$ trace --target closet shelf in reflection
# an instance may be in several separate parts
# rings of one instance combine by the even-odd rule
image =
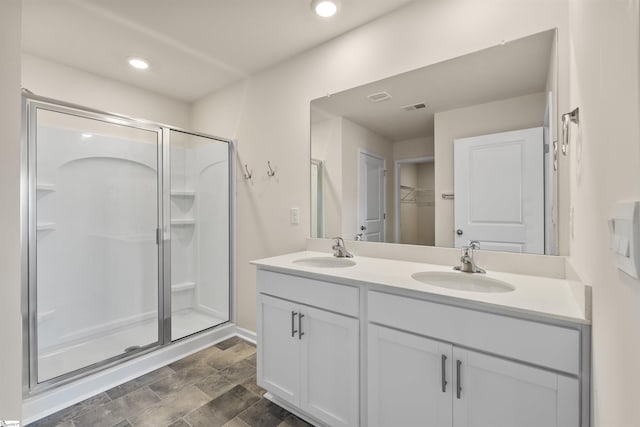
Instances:
[[[172,284],[171,287],[172,292],[178,292],[190,290],[195,289],[197,283],[193,282],[183,282],[181,283]]]
[[[39,192],[52,192],[56,191],[56,186],[55,184],[45,183],[38,183],[36,186],[36,190]]]
[[[52,222],[41,222],[43,223],[38,223],[36,227],[37,231],[52,231],[56,229],[56,223]]]
[[[434,206],[435,197],[434,190],[430,189],[408,186],[404,185],[400,185],[400,203],[415,203],[422,206]]]
[[[171,225],[174,226],[190,226],[195,225],[196,220],[192,218],[188,218],[186,219],[172,219],[171,221]]]
[[[171,190],[171,196],[173,197],[192,198],[196,196],[196,192],[195,191],[185,190],[180,191],[176,190]]]

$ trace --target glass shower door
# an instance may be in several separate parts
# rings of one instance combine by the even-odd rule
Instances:
[[[114,360],[127,353],[160,344],[159,301],[159,252],[156,238],[159,221],[159,150],[160,130],[127,122],[103,119],[98,115],[82,114],[70,109],[32,104],[32,124],[30,128],[29,166],[30,180],[30,269],[36,276],[30,278],[30,303],[36,306],[32,337],[32,365],[37,373],[34,381],[39,383],[110,360]]]
[[[230,251],[229,178],[229,143],[218,140],[175,130],[170,130],[170,215],[171,243],[170,247],[171,285],[171,340],[176,340],[220,324],[229,321],[229,255]]]

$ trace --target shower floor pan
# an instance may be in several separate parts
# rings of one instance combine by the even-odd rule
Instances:
[[[38,362],[38,382],[42,382],[85,367],[124,353],[129,352],[157,341],[158,326],[156,320],[152,319],[94,337],[63,347],[41,352]],[[176,340],[228,321],[193,309],[185,309],[172,314],[172,340]]]

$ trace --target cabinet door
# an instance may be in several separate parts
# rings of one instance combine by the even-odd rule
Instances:
[[[453,369],[454,373],[454,427],[579,427],[579,384],[577,379],[495,357],[454,347]],[[457,392],[458,380],[461,391]]]
[[[452,390],[453,384],[451,372],[452,346],[447,344],[408,333],[370,324],[368,328],[368,425],[372,427],[402,426],[411,427],[419,426],[442,427],[452,425]]]
[[[359,321],[353,318],[305,306],[302,310],[303,316],[300,327],[303,334],[300,341],[301,359],[301,408],[308,413],[331,426],[357,426],[359,415]]]
[[[258,294],[258,314],[257,379],[259,385],[275,395],[295,405],[299,405],[299,340],[297,332],[299,311],[295,305],[289,302],[261,294]]]

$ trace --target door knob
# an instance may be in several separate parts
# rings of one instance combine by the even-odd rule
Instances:
[[[462,229],[458,229],[457,228],[456,233],[458,236],[462,236],[463,235],[463,231]]]

